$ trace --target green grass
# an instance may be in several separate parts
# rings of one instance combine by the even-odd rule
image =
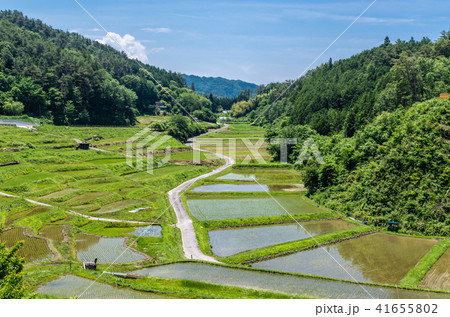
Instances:
[[[248,289],[229,286],[213,284],[188,280],[180,280],[148,277],[136,280],[126,280],[115,278],[114,282],[121,286],[129,287],[135,290],[146,291],[156,291],[160,293],[169,294],[181,297],[192,298],[204,298],[227,299],[237,299],[241,298],[250,299],[260,299],[258,298],[273,299],[301,298],[303,297],[294,296],[280,293]]]
[[[65,212],[58,208],[54,207],[49,210],[26,216],[15,222],[15,226],[27,227],[33,230],[37,234],[44,225],[53,223],[59,220],[65,219],[67,215]],[[41,207],[36,207],[39,208]]]
[[[419,261],[415,267],[410,270],[404,278],[400,281],[399,286],[404,287],[412,288],[416,288],[427,273],[431,268],[439,259],[446,251],[450,246],[450,239],[446,239],[441,241],[433,246],[429,252]]]
[[[17,220],[43,212],[47,211],[51,208],[47,207],[41,206],[36,207],[27,202],[23,200],[22,201],[18,200],[20,202],[16,204],[12,202],[10,204],[2,206],[0,214],[2,215],[2,221],[1,223],[8,227],[14,224]],[[10,199],[13,200],[15,199]]]
[[[134,236],[135,240],[137,237],[136,249],[149,255],[152,259],[151,261],[154,263],[163,263],[175,261],[179,261],[184,259],[184,253],[181,244],[181,234],[178,228],[175,228],[166,224],[162,224],[162,237],[138,237]]]
[[[25,122],[32,123],[38,123],[39,120],[37,119],[32,118],[27,115],[9,116],[4,115],[0,115],[0,120],[12,120]]]

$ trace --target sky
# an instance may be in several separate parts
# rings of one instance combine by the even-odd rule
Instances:
[[[434,41],[439,38],[441,31],[450,29],[450,7],[447,0],[414,0],[402,1],[389,0],[317,1],[287,0],[271,1],[263,0],[195,1],[169,0],[163,1],[141,0],[124,1],[114,0],[52,0],[48,1],[24,0],[2,0],[0,9],[19,10],[29,17],[39,19],[55,28],[74,32],[124,50],[131,57],[167,70],[189,74],[237,79],[259,84],[296,79],[308,69],[328,61],[330,57],[334,60],[345,58],[383,43],[385,36],[389,36],[392,43],[398,39],[409,40],[412,36],[417,40],[427,37]],[[322,52],[348,28],[346,32],[321,56]],[[372,6],[354,23],[355,19],[373,2]],[[81,4],[89,13],[84,12]]]

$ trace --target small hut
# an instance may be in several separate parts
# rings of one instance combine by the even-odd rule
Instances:
[[[96,270],[97,264],[97,258],[95,258],[94,262],[83,262],[83,269]]]
[[[386,221],[386,222],[388,226],[388,231],[392,231],[397,232],[399,229],[399,222],[391,221]]]
[[[88,143],[79,143],[77,147],[76,146],[77,151],[79,149],[85,150],[89,150],[89,148],[90,144]]]

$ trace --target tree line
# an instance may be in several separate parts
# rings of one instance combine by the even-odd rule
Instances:
[[[0,114],[17,115],[23,113],[48,119],[56,124],[100,124],[131,125],[135,123],[137,115],[158,113],[155,103],[160,100],[167,108],[169,113],[186,115],[186,111],[193,113],[202,120],[215,121],[213,102],[207,98],[196,94],[186,87],[186,81],[180,74],[144,64],[137,60],[128,58],[124,52],[120,52],[111,47],[89,39],[77,34],[54,29],[37,19],[30,19],[17,11],[0,11]]]

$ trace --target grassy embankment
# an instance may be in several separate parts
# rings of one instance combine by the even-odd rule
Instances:
[[[432,247],[430,251],[419,261],[415,267],[410,270],[404,278],[400,281],[399,286],[404,287],[413,288],[417,288],[419,284],[424,277],[431,268],[439,259],[446,251],[450,246],[450,239],[446,239],[441,241]]]
[[[255,290],[229,286],[186,280],[169,279],[153,277],[146,277],[134,280],[130,279],[124,279],[105,274],[101,275],[102,271],[109,267],[106,265],[100,265],[98,271],[86,271],[74,266],[70,267],[68,264],[57,266],[42,266],[40,270],[30,271],[28,268],[25,273],[25,280],[31,292],[35,291],[37,287],[57,278],[63,275],[70,274],[113,286],[128,289],[176,298],[210,298],[214,299],[237,298],[299,298],[301,297],[274,292]],[[36,298],[55,298],[54,296],[40,295],[35,293]],[[130,270],[135,268],[131,266],[124,266],[122,269]],[[107,270],[113,270],[116,268],[112,267]],[[75,297],[81,294],[74,294]]]
[[[367,226],[362,226],[352,229],[339,231],[292,242],[288,242],[254,250],[245,251],[228,257],[220,258],[221,261],[234,264],[246,264],[269,259],[302,251],[307,249],[319,247],[329,243],[334,243],[366,234],[370,234],[374,229]]]

